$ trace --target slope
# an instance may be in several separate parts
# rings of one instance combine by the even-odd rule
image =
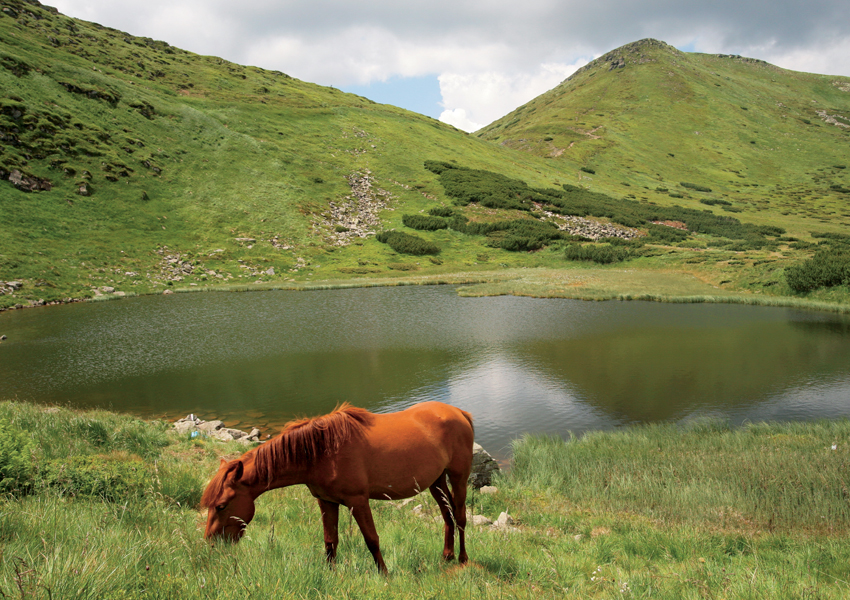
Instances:
[[[805,235],[814,228],[832,230],[850,225],[850,174],[846,169],[850,136],[850,78],[805,74],[781,69],[759,60],[729,55],[712,55],[681,52],[663,42],[647,39],[624,46],[591,62],[555,88],[477,132],[477,136],[551,160],[577,185],[662,204],[674,202],[698,208],[700,199],[713,198],[729,203],[717,204],[751,222],[781,225],[796,235]],[[698,191],[708,187],[713,194]]]
[[[220,58],[195,55],[161,42],[70,18],[33,0],[6,0],[0,14],[0,281],[20,282],[19,288],[0,286],[0,307],[34,300],[97,296],[112,287],[128,293],[215,282],[271,282],[325,275],[348,277],[368,270],[391,273],[387,266],[400,258],[368,234],[381,230],[401,209],[420,210],[444,195],[434,175],[421,166],[426,159],[456,160],[466,165],[507,173],[538,185],[550,185],[558,175],[538,158],[502,149],[427,117],[258,68],[234,64]]]

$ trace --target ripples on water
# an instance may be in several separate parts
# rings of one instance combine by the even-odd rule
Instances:
[[[378,411],[396,410],[425,399],[449,402],[474,413],[478,440],[498,454],[508,453],[510,440],[528,431],[564,435],[640,422],[679,420],[709,415],[735,422],[850,417],[850,327],[847,318],[785,309],[726,305],[688,305],[628,302],[593,303],[568,300],[507,297],[463,299],[450,287],[397,287],[305,292],[179,294],[9,312],[0,315],[0,331],[10,337],[0,348],[0,376],[3,397],[128,411],[147,416],[179,417],[191,412],[241,426],[259,425],[273,431],[293,416],[327,412],[343,400]]]

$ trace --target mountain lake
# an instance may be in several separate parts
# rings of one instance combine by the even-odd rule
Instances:
[[[272,435],[290,418],[326,413],[343,400],[376,412],[397,411],[420,401],[437,400],[458,406],[474,414],[477,441],[499,458],[509,457],[511,440],[529,432],[566,436],[638,423],[678,422],[711,417],[739,425],[746,422],[850,418],[850,317],[792,309],[722,304],[680,304],[501,297],[463,298],[451,286],[404,286],[313,291],[273,291],[242,293],[180,293],[0,313],[0,333],[9,336],[0,346],[0,398],[84,408],[104,408],[150,418],[176,419],[191,413],[245,430],[256,426]]]

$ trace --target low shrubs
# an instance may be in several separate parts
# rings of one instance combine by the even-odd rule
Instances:
[[[575,261],[587,261],[602,264],[610,264],[616,262],[621,262],[631,257],[631,252],[627,247],[606,245],[579,245],[578,244],[568,246],[565,251],[565,259]]]
[[[427,216],[415,214],[406,214],[402,216],[402,221],[405,226],[417,230],[432,231],[447,228],[448,226],[447,222],[442,218],[434,216]]]
[[[46,485],[55,489],[64,495],[96,497],[115,502],[124,501],[130,496],[139,496],[145,493],[146,488],[152,487],[153,483],[148,465],[138,457],[120,453],[116,455],[83,455],[48,462],[42,471],[41,478]]]
[[[448,207],[435,207],[428,211],[429,215],[437,217],[451,217],[455,215],[455,211]]]
[[[714,205],[731,206],[731,202],[725,200],[719,199],[700,199],[699,202],[706,205]]]
[[[437,254],[441,251],[436,245],[417,236],[401,232],[393,231],[385,231],[377,235],[376,238],[379,242],[387,244],[395,251],[402,254],[420,255]]]
[[[684,182],[680,182],[680,185],[685,188],[700,192],[712,192],[712,189],[707,187],[692,183]]]
[[[850,285],[850,250],[845,249],[842,251],[830,246],[817,250],[813,257],[798,265],[786,268],[785,273],[786,280],[790,288],[796,292],[803,293],[826,287],[832,287],[840,285]]]
[[[32,486],[35,473],[34,459],[35,445],[30,436],[11,424],[4,418],[0,418],[0,493],[21,494],[29,490]]]

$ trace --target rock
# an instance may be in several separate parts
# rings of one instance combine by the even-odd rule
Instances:
[[[480,493],[485,494],[494,494],[498,492],[498,488],[494,486],[490,486],[489,485],[485,486],[482,486],[479,490]]]
[[[114,287],[106,286],[102,286],[99,290],[103,293],[109,294],[115,292],[115,288]]]
[[[169,295],[175,293],[171,290],[167,289],[163,291],[163,295]]]
[[[224,423],[219,420],[213,420],[209,421],[204,421],[197,425],[197,427],[200,431],[209,432],[215,431],[224,427]]]
[[[504,531],[518,531],[518,529],[514,526],[516,523],[514,519],[506,512],[502,512],[499,516],[496,521],[491,524],[491,528],[498,529]]]
[[[182,420],[174,423],[174,427],[178,434],[184,434],[196,430],[196,426],[194,422]]]
[[[274,267],[272,267],[265,271],[265,274],[271,276],[275,275],[275,272]]]
[[[123,297],[127,294],[125,292],[121,291],[114,291],[113,294],[113,296],[119,297]]]
[[[0,335],[0,341],[4,341],[8,339],[6,335]]]
[[[485,526],[490,525],[494,522],[482,515],[473,515],[471,519],[473,525],[478,526]]]
[[[500,470],[498,464],[486,450],[478,444],[474,442],[473,449],[473,454],[472,471],[470,475],[469,482],[474,488],[479,489],[484,486],[489,486],[492,481],[492,473]]]

